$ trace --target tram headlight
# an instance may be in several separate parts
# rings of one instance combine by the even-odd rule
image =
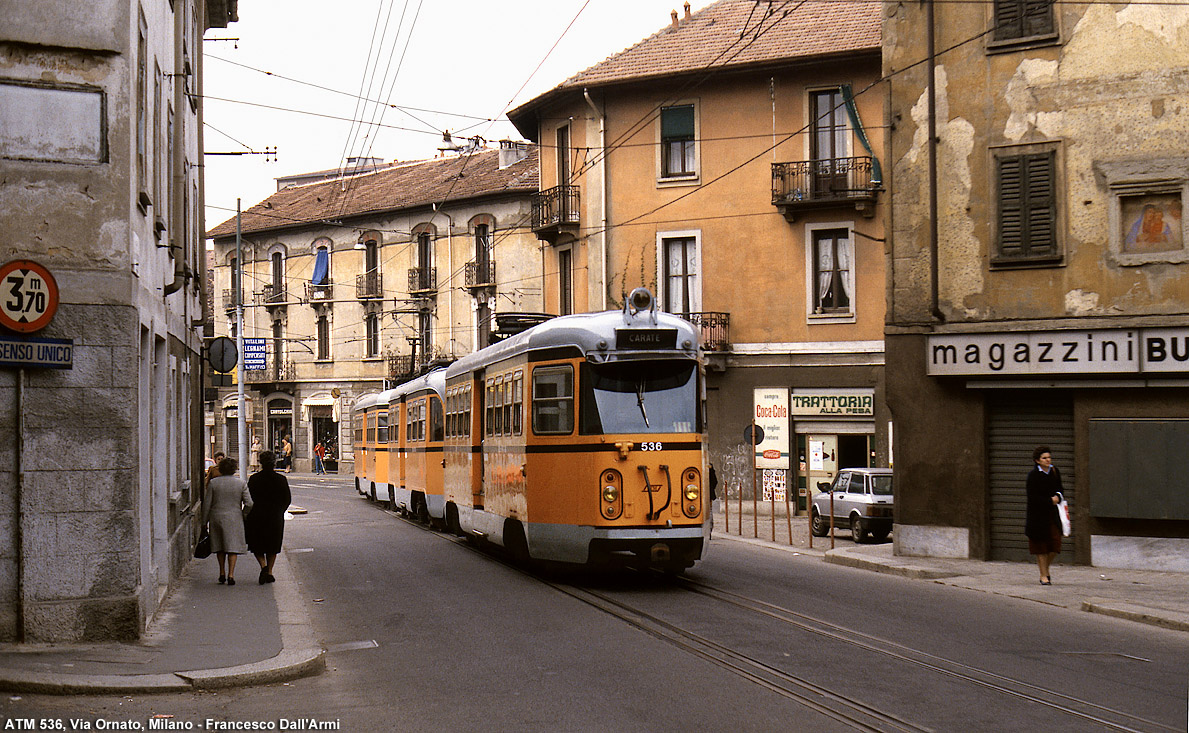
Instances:
[[[599,513],[603,519],[610,520],[617,519],[622,516],[624,507],[623,496],[623,481],[622,476],[616,469],[608,469],[603,471],[600,477],[599,493],[600,499]]]
[[[681,476],[682,482],[682,510],[686,517],[693,519],[697,518],[701,512],[701,479],[700,472],[696,469],[691,467],[684,470]]]
[[[687,484],[685,487],[685,498],[689,501],[696,501],[699,495],[699,487],[695,484]]]

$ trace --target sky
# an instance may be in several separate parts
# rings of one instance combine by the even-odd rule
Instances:
[[[377,157],[389,161],[436,157],[445,130],[462,137],[480,136],[493,144],[501,139],[521,139],[504,113],[670,24],[672,9],[683,14],[682,0],[343,0],[245,0],[239,3],[239,22],[205,33],[204,52],[206,227],[211,228],[234,216],[237,197],[245,210],[275,192],[275,177],[338,167],[348,156]],[[272,150],[276,153],[228,156],[208,154]],[[712,0],[690,0],[694,13]]]

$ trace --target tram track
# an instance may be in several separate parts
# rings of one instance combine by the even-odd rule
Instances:
[[[690,653],[774,693],[797,702],[833,720],[861,731],[925,731],[932,730],[878,709],[707,638],[597,589],[552,579],[543,572],[514,563],[510,559],[486,551],[464,538],[443,534],[394,512],[390,514],[524,575],[615,618],[651,636]],[[637,571],[655,576],[666,584],[753,613],[837,643],[850,645],[957,681],[1043,707],[1104,730],[1132,733],[1181,730],[1160,722],[940,656],[868,634],[829,621],[684,577],[677,578],[652,571]]]

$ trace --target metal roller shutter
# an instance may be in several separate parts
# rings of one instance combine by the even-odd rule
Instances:
[[[1076,504],[1074,465],[1074,431],[1072,402],[1067,396],[1038,392],[1004,392],[992,391],[987,394],[988,414],[988,445],[991,523],[991,560],[1029,561],[1028,544],[1024,533],[1026,476],[1033,466],[1032,452],[1039,444],[1051,447],[1055,466],[1060,470],[1067,500],[1072,505]],[[1065,539],[1058,562],[1073,563],[1073,536]]]

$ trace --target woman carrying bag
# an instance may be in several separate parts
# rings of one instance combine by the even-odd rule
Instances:
[[[253,503],[245,482],[235,475],[238,468],[237,460],[225,457],[218,465],[219,475],[211,479],[208,485],[208,494],[203,516],[203,524],[208,526],[211,550],[216,554],[220,572],[218,580],[219,584],[235,585],[234,574],[238,555],[248,552],[244,527],[244,516],[251,508]]]
[[[1033,451],[1034,467],[1029,473],[1026,482],[1026,508],[1025,533],[1028,539],[1030,553],[1036,556],[1039,568],[1041,585],[1051,585],[1050,568],[1053,561],[1061,550],[1062,542],[1062,527],[1058,513],[1058,506],[1063,495],[1063,489],[1060,473],[1052,464],[1051,452],[1049,446],[1039,446]]]

